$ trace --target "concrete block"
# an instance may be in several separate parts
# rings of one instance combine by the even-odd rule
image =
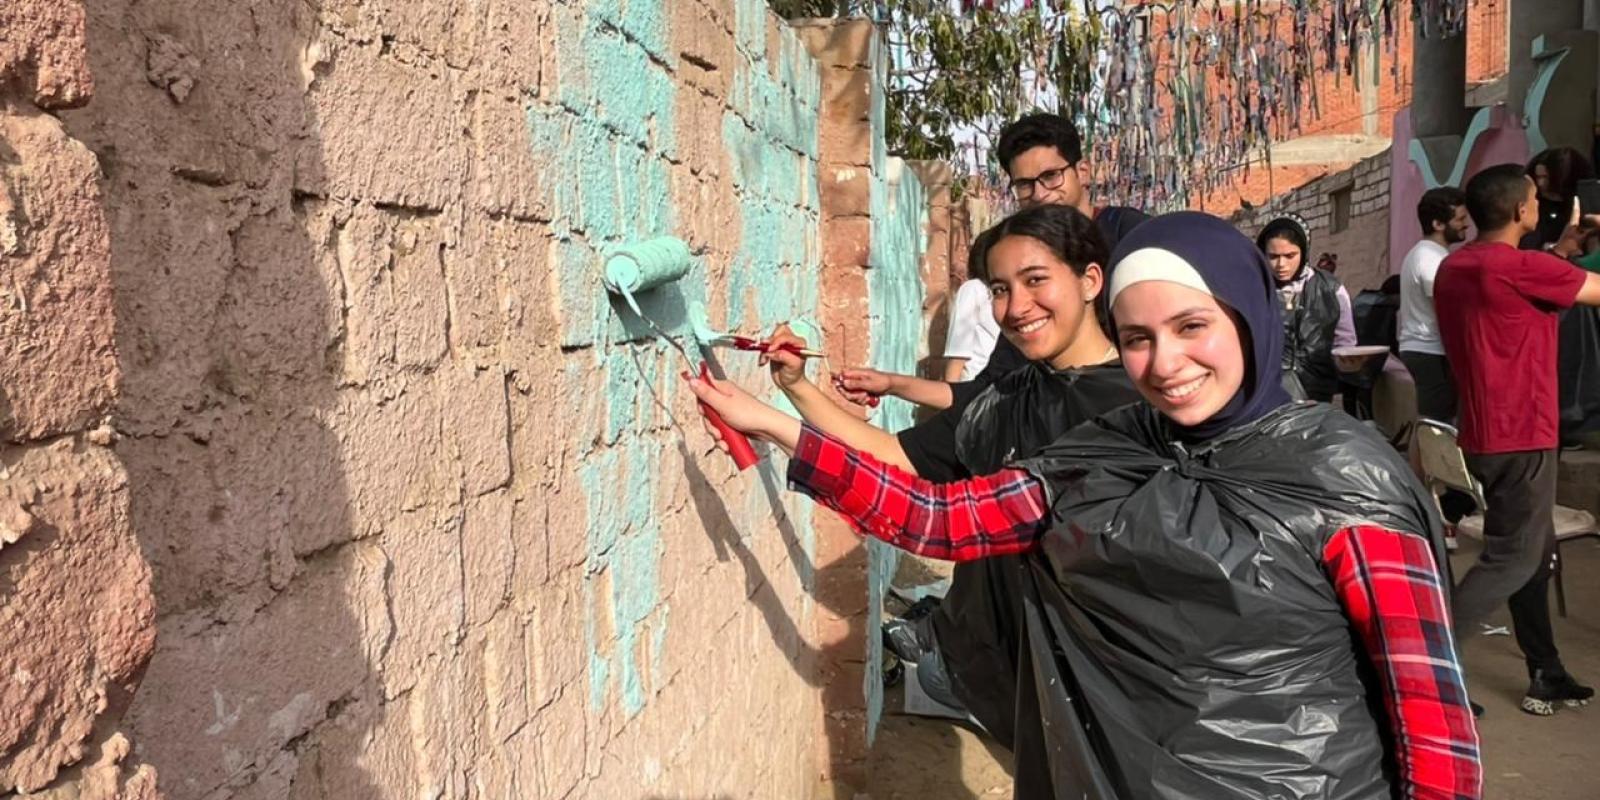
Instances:
[[[531,12],[525,5],[514,0],[491,0],[482,13],[475,45],[463,49],[477,60],[484,87],[498,87],[502,100],[516,100],[538,91],[540,84],[541,48],[533,44],[542,41],[544,15]]]
[[[7,481],[0,488],[0,506],[7,519],[8,534],[0,552],[0,573],[6,576],[7,600],[0,608],[0,644],[4,649],[8,679],[0,684],[0,701],[7,710],[0,722],[0,790],[37,790],[54,782],[60,769],[80,759],[85,739],[96,726],[115,726],[155,646],[155,607],[150,574],[129,522],[125,473],[107,449],[91,446],[75,452],[68,447],[9,447],[6,456]]]
[[[366,207],[356,207],[348,221],[331,232],[344,296],[345,322],[342,374],[346,383],[361,384],[398,368],[435,366],[447,351],[448,306],[443,261],[449,229],[441,218],[385,212]]]
[[[872,226],[870,218],[862,217],[838,217],[825,220],[822,231],[823,243],[823,263],[832,266],[866,265],[870,263]]]
[[[527,669],[529,676],[530,712],[540,712],[545,717],[567,713],[572,706],[559,703],[564,696],[586,697],[590,691],[584,676],[587,660],[582,628],[584,611],[580,591],[583,575],[581,569],[570,569],[552,577],[549,582],[535,589],[531,602],[531,621],[526,630],[525,640]],[[576,751],[567,751],[565,757],[570,760]],[[581,718],[583,706],[578,704],[577,709]],[[554,705],[560,708],[544,711]]]
[[[329,195],[427,211],[439,210],[461,194],[459,176],[468,159],[464,104],[461,99],[464,89],[454,71],[408,65],[382,54],[378,47],[341,45],[330,49],[327,71],[313,83],[307,98],[311,123],[305,146],[316,148],[326,191]],[[384,147],[371,146],[381,140]]]
[[[872,174],[869,169],[853,167],[838,167],[823,170],[820,188],[820,203],[822,212],[830,217],[867,216],[871,214]]]
[[[0,382],[5,386],[6,438],[29,440],[47,437],[86,427],[109,412],[119,376],[113,333],[110,239],[97,185],[98,169],[94,156],[67,135],[55,117],[21,108],[14,113],[0,114],[0,137],[13,155],[0,165],[0,258],[10,276],[0,291],[0,333],[8,344],[0,358]],[[16,14],[35,4],[0,14]],[[56,88],[67,92],[70,82]]]
[[[86,41],[86,18],[83,3],[76,0],[15,0],[0,8],[0,29],[7,32],[0,44],[0,84],[16,82],[36,106],[46,109],[62,109],[84,105],[94,93],[94,80],[90,69]]]
[[[552,190],[564,168],[559,142],[538,137],[531,121],[543,112],[530,109],[530,100],[520,97],[508,98],[485,92],[477,97],[471,108],[474,136],[472,142],[472,173],[475,179],[471,195],[474,208],[490,214],[522,220],[549,220],[554,212],[550,207]]]
[[[568,797],[583,778],[585,771],[584,753],[588,734],[583,692],[575,686],[555,698],[553,707],[540,716],[540,734],[538,741],[541,783],[548,797]]]
[[[247,779],[270,764],[288,742],[320,727],[341,699],[354,695],[376,667],[365,642],[387,642],[389,618],[385,613],[384,559],[376,548],[362,544],[336,550],[311,564],[297,584],[243,625],[212,626],[204,612],[178,615],[168,620],[171,636],[164,636],[126,719],[130,732],[149,762],[166,766],[172,776],[164,780],[170,793],[204,794],[230,780]]]
[[[824,67],[864,67],[871,65],[869,60],[877,33],[870,20],[863,19],[841,20],[818,19],[801,21],[795,24],[795,32],[818,63]]]
[[[363,537],[381,533],[395,516],[454,501],[461,493],[453,446],[447,447],[442,437],[443,403],[429,381],[416,379],[389,390],[393,396],[374,398],[357,393],[342,394],[335,408],[328,413],[338,431],[337,445],[346,468],[345,477],[352,536]],[[394,447],[396,431],[406,431],[406,447]]]
[[[461,531],[461,559],[465,573],[466,623],[471,626],[484,626],[510,602],[514,564],[521,554],[515,549],[512,531],[512,501],[508,492],[499,491],[467,500]],[[518,664],[522,661],[520,645],[516,650]]]
[[[391,566],[385,582],[386,599],[394,621],[395,638],[383,661],[384,697],[390,701],[423,685],[435,663],[450,656],[464,629],[465,603],[461,520],[438,517],[426,509],[399,515],[387,525],[382,537],[382,546]]]
[[[821,110],[824,126],[837,123],[856,124],[868,121],[872,100],[874,73],[868,69],[827,68],[822,70],[822,96]]]
[[[731,85],[735,71],[742,59],[733,42],[710,8],[698,2],[671,3],[673,38],[679,57],[678,77],[687,85],[717,97],[725,97]]]
[[[467,220],[468,232],[460,247],[445,250],[453,309],[450,333],[455,344],[498,354],[513,371],[521,370],[559,330],[552,281],[556,276],[550,260],[551,244],[549,229],[543,224],[507,219],[493,219],[475,215]]]
[[[476,497],[506,486],[511,478],[507,389],[504,373],[500,368],[476,369],[458,366],[445,370],[447,381],[443,387],[446,400],[445,437],[457,450],[466,497]]]

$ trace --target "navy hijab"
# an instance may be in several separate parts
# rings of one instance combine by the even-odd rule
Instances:
[[[1283,326],[1273,275],[1261,251],[1244,235],[1223,220],[1205,213],[1185,211],[1162,215],[1140,225],[1121,240],[1112,256],[1107,285],[1113,280],[1119,263],[1132,254],[1149,249],[1166,251],[1195,270],[1215,300],[1234,312],[1243,338],[1246,372],[1242,386],[1224,407],[1208,419],[1194,426],[1171,425],[1183,440],[1202,441],[1262,417],[1292,400],[1281,384]],[[1115,336],[1115,315],[1107,314],[1109,320]]]

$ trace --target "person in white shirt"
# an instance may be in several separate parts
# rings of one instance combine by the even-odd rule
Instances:
[[[1423,237],[1405,256],[1400,270],[1401,294],[1398,328],[1398,346],[1400,358],[1411,374],[1416,388],[1418,416],[1453,424],[1456,416],[1457,396],[1441,339],[1433,298],[1435,277],[1451,246],[1466,240],[1470,223],[1463,192],[1455,187],[1438,187],[1424,192],[1417,209]]]
[[[944,378],[947,382],[970,381],[986,366],[999,334],[999,327],[992,314],[990,290],[984,276],[973,276],[963,283],[955,294],[952,305],[945,352],[945,367]]]

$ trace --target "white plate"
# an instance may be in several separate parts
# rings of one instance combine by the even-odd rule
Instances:
[[[1331,354],[1337,357],[1370,357],[1388,353],[1390,348],[1382,345],[1369,345],[1359,346],[1334,347]]]

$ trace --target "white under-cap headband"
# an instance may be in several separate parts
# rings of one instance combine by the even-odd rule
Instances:
[[[1121,291],[1134,284],[1147,281],[1167,281],[1188,287],[1209,295],[1214,294],[1197,270],[1187,261],[1169,250],[1153,247],[1146,247],[1129,253],[1113,266],[1107,302],[1114,303]]]

